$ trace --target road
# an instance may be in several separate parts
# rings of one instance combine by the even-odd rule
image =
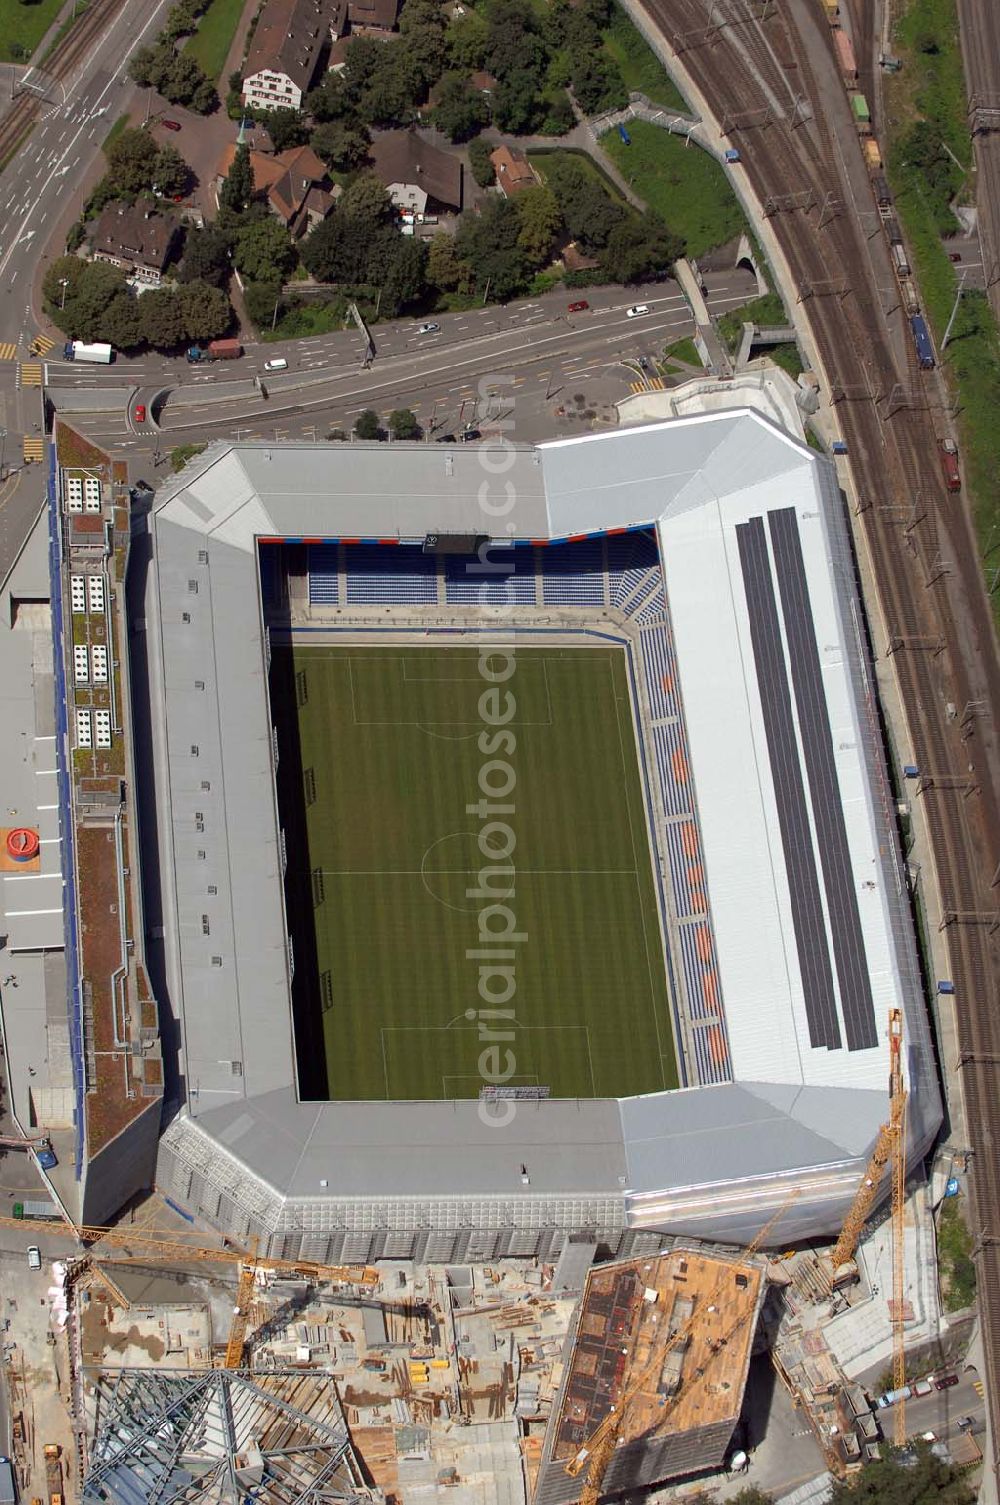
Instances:
[[[349,431],[362,408],[373,407],[384,416],[394,407],[411,406],[430,438],[454,432],[484,416],[477,404],[481,388],[491,385],[505,408],[508,437],[533,440],[593,423],[582,415],[603,407],[608,422],[611,404],[645,380],[641,360],[651,363],[669,343],[694,331],[690,309],[673,281],[639,289],[588,289],[590,309],[571,316],[564,290],[533,301],[439,317],[440,330],[421,336],[413,320],[373,326],[376,358],[364,367],[364,338],[356,330],[289,344],[249,346],[243,360],[187,369],[161,359],[118,363],[112,368],[49,363],[47,393],[60,411],[80,391],[105,389],[113,406],[71,418],[89,436],[126,453],[214,437],[323,437],[331,426]],[[706,277],[710,307],[718,314],[743,305],[756,294],[750,272],[734,269]],[[286,372],[266,374],[263,363],[279,354],[289,361]],[[637,303],[649,307],[648,315],[629,319],[626,310]],[[147,408],[144,423],[134,418],[137,405]],[[267,398],[250,385],[255,377],[262,383]]]
[[[822,10],[777,0],[762,20],[734,0],[719,0],[709,9],[697,0],[645,0],[644,7],[656,25],[683,50],[682,63],[727,130],[758,201],[775,205],[772,224],[809,317],[823,364],[830,377],[859,498],[855,536],[874,573],[879,615],[873,618],[876,654],[891,657],[907,723],[897,734],[923,774],[914,792],[932,848],[955,988],[962,1081],[948,1086],[964,1095],[974,1155],[971,1190],[992,1434],[1000,1436],[1000,1242],[995,1221],[1000,1198],[1000,966],[994,881],[1000,847],[1000,765],[994,720],[975,708],[1000,705],[1000,662],[968,512],[942,490],[936,451],[937,426],[946,423],[936,374],[919,371],[911,345],[889,332],[879,271],[879,237],[865,238],[872,198],[858,199],[862,160]],[[804,122],[801,101],[813,101],[812,118]]]

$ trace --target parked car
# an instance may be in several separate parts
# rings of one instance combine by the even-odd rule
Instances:
[[[181,123],[172,119],[166,118],[161,122],[165,128],[173,132],[179,132],[182,128]]]
[[[420,335],[432,334],[440,331],[440,325],[436,322],[426,322],[419,325],[417,332]]]
[[[435,442],[441,444],[453,444],[457,442],[455,435],[450,433],[438,436]]]
[[[138,423],[142,423],[146,422],[147,412],[145,404],[137,404],[134,409],[134,421]]]
[[[461,442],[471,442],[481,438],[481,431],[477,428],[468,428],[461,434]]]
[[[568,304],[568,312],[572,313],[576,313],[588,310],[590,306],[588,300],[578,300]]]
[[[628,318],[633,318],[649,314],[650,312],[650,306],[644,305],[633,305],[627,309],[626,314]]]
[[[27,1260],[29,1269],[35,1271],[40,1271],[42,1264],[41,1253],[38,1246],[32,1245],[27,1247]]]
[[[623,123],[618,124],[618,130],[621,141],[628,147],[631,143],[631,138]]]
[[[953,263],[960,263],[962,260],[962,256],[960,252],[953,251],[949,253],[949,260]]]
[[[936,1378],[934,1382],[934,1388],[940,1391],[959,1384],[959,1376],[956,1374],[946,1374]]]
[[[287,359],[279,357],[266,361],[263,368],[265,372],[272,372],[283,371],[288,368],[288,363]]]
[[[42,1144],[36,1147],[35,1152],[38,1164],[41,1169],[46,1170],[54,1169],[58,1164],[58,1160],[56,1155],[49,1144]]]

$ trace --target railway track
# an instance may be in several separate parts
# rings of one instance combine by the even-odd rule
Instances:
[[[30,86],[36,74],[39,85],[45,84],[46,92],[51,83],[60,84],[69,77],[85,56],[91,45],[112,22],[123,7],[124,0],[94,0],[93,4],[54,49],[44,69],[29,69],[24,76]],[[46,101],[45,95],[23,86],[0,121],[0,162],[7,160],[16,150],[30,130],[42,106]]]
[[[892,652],[915,761],[922,772],[918,795],[934,855],[956,992],[961,1073],[973,1158],[970,1186],[992,1435],[1000,1436],[1000,955],[996,925],[1000,814],[989,739],[963,716],[949,717],[945,706],[968,707],[985,693],[990,705],[1000,705],[1000,672],[979,565],[967,532],[952,527],[954,505],[939,483],[931,390],[911,349],[901,370],[893,354],[860,223],[853,214],[831,203],[830,192],[849,204],[830,127],[815,102],[809,119],[801,102],[821,98],[799,28],[825,24],[818,6],[751,0],[643,0],[644,9],[681,54],[681,60],[735,144],[760,203],[777,206],[773,224],[797,287],[810,298],[809,317],[825,368],[841,396],[838,413],[863,503],[861,518],[890,642],[875,649]],[[955,585],[966,596],[972,627],[964,635],[953,611]],[[972,637],[979,659],[970,664],[958,649]],[[949,581],[944,551],[954,554],[955,581]],[[837,68],[827,39],[831,71]]]
[[[976,196],[979,213],[979,233],[989,298],[995,316],[1000,323],[1000,15],[993,0],[958,0],[961,48],[970,107],[970,126],[975,132],[973,143],[977,173]]]

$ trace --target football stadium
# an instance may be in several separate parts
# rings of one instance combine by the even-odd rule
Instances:
[[[332,1260],[550,1258],[573,1235],[618,1256],[644,1252],[665,1231],[743,1242],[795,1191],[775,1238],[784,1243],[837,1229],[886,1111],[889,1010],[904,1016],[911,1154],[925,1150],[941,1121],[934,1060],[845,507],[830,463],[756,413],[738,410],[540,445],[213,445],[159,492],[133,542],[129,571],[132,677],[145,808],[140,809],[148,964],[165,1019],[168,1119],[160,1144],[156,1182],[178,1208],[277,1254]]]

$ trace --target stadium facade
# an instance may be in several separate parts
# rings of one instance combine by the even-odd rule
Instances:
[[[325,1259],[551,1257],[580,1232],[621,1257],[651,1248],[663,1231],[743,1243],[797,1190],[774,1236],[781,1243],[837,1230],[886,1110],[888,1011],[904,1014],[911,1156],[924,1153],[941,1122],[934,1061],[850,541],[833,466],[755,413],[739,410],[537,446],[213,445],[158,494],[148,515],[134,520],[130,566],[132,679],[144,800],[141,815],[148,961],[163,1011],[171,1115],[160,1141],[156,1183],[178,1207],[274,1254]],[[496,609],[453,591],[445,563],[406,567],[443,540],[486,536],[511,549],[522,585],[503,621],[515,634],[600,627],[634,654],[637,729],[672,984],[681,1089],[631,1098],[522,1101],[502,1128],[473,1100],[316,1102],[299,1099],[292,1014],[293,976],[268,679],[273,615],[363,635],[384,628],[467,643]],[[630,574],[621,539],[655,540],[653,580]]]

